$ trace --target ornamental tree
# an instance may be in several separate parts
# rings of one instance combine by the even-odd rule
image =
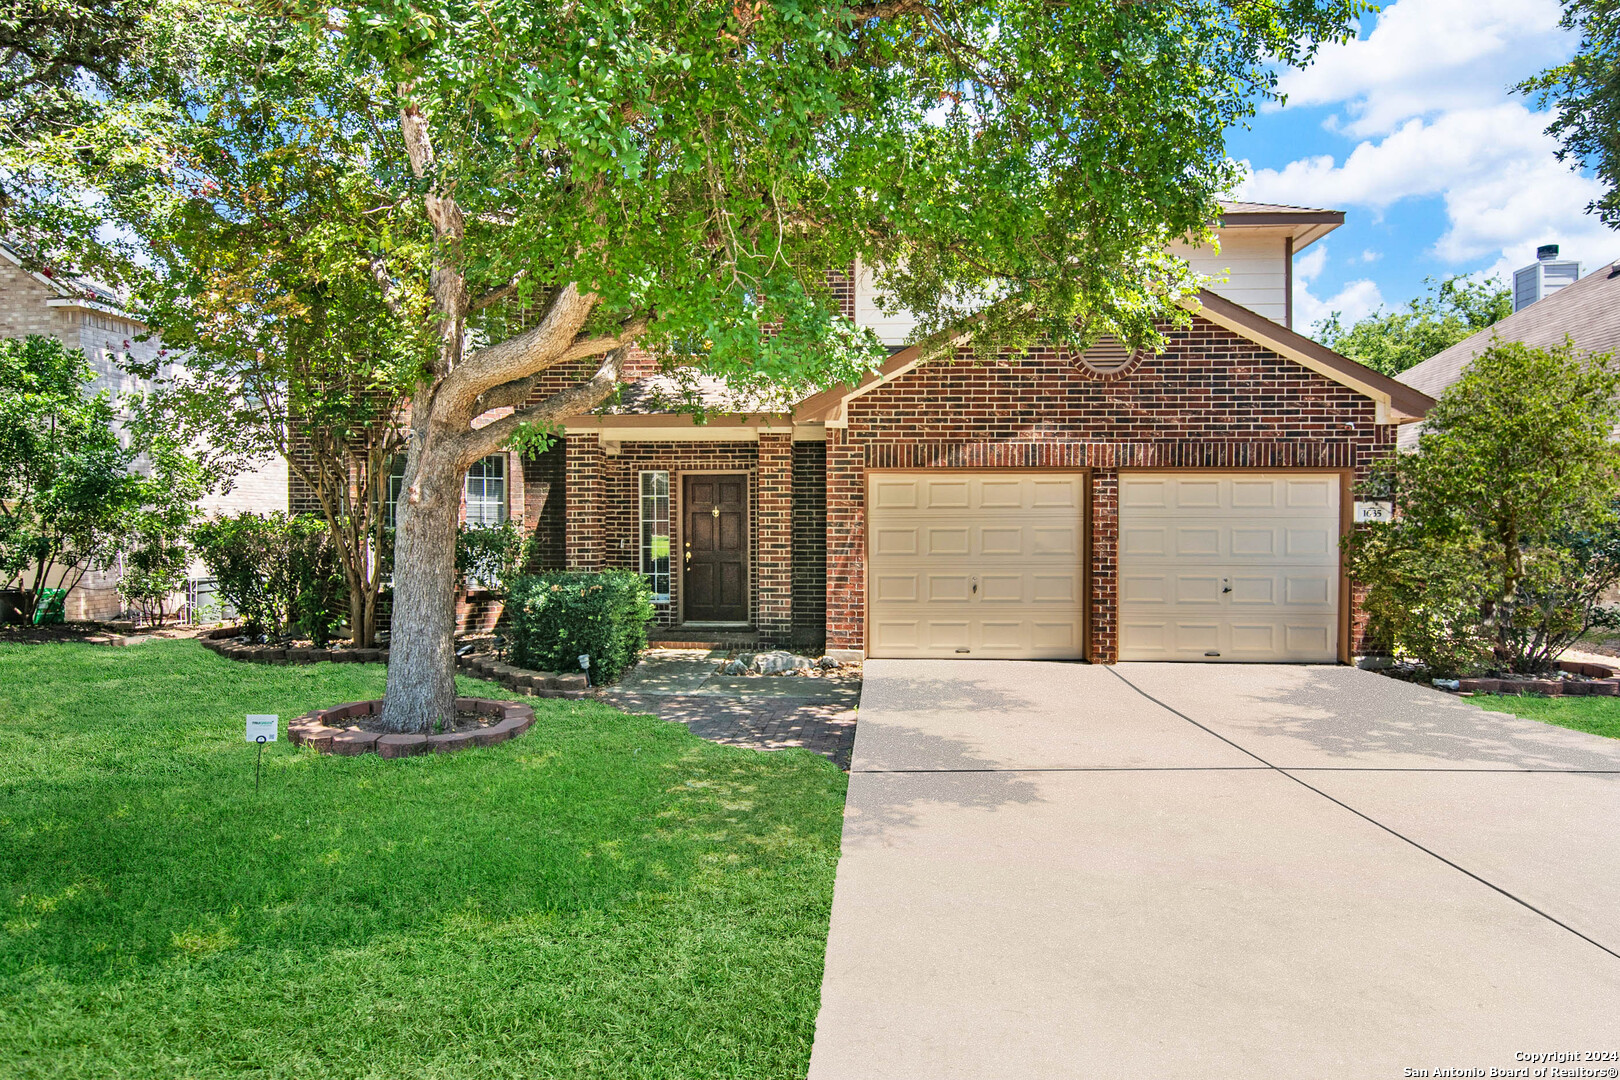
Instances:
[[[1477,357],[1428,414],[1417,452],[1384,459],[1373,486],[1394,497],[1394,520],[1357,531],[1347,542],[1351,574],[1370,588],[1365,607],[1394,644],[1443,674],[1490,667],[1526,673],[1543,671],[1588,627],[1599,596],[1620,580],[1620,447],[1610,437],[1620,419],[1620,375],[1609,356],[1578,356],[1570,346],[1545,351],[1515,343],[1498,343]]]
[[[638,343],[668,367],[699,371],[780,404],[870,370],[881,351],[828,302],[827,275],[863,261],[893,298],[919,316],[919,335],[942,348],[969,314],[973,342],[989,351],[1046,337],[1082,347],[1103,332],[1148,347],[1196,282],[1166,251],[1171,238],[1202,237],[1238,173],[1224,153],[1224,132],[1274,91],[1276,65],[1306,62],[1320,42],[1350,37],[1364,4],[1342,0],[1183,0],[1175,3],[1039,2],[816,4],[489,0],[373,0],[318,4],[288,0],[275,16],[235,20],[197,40],[176,125],[216,107],[212,91],[192,73],[214,65],[249,89],[260,79],[305,80],[343,144],[322,146],[297,123],[275,128],[302,151],[337,157],[364,220],[386,223],[386,242],[354,244],[378,256],[376,298],[394,317],[388,341],[432,340],[413,375],[394,568],[393,636],[384,725],[419,732],[453,710],[454,537],[463,472],[519,434],[548,431],[608,400],[620,383],[627,349]],[[176,137],[145,180],[235,221],[241,210],[213,203],[202,151]],[[568,388],[543,397],[535,392],[546,372],[572,375]],[[195,252],[160,255],[156,276],[177,275],[170,259],[197,259]],[[269,109],[281,91],[252,96],[248,109]],[[257,317],[259,300],[243,295],[239,311]]]

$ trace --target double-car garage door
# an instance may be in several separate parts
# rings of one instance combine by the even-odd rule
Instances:
[[[1338,657],[1340,478],[1335,474],[1277,473],[1123,473],[1119,477],[1118,620],[1120,660],[1333,661]],[[868,477],[870,654],[875,657],[957,656],[1058,659],[1083,657],[1088,480],[1081,472],[873,473]]]

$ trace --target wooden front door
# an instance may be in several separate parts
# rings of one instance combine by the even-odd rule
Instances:
[[[748,478],[746,474],[695,474],[684,477],[684,560],[684,617],[685,621],[744,622],[748,620],[747,584],[748,524],[747,501]]]

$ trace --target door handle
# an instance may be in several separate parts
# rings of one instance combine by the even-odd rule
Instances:
[[[1228,594],[1232,592],[1232,587],[1228,578],[1223,578],[1223,583],[1222,594]]]
[[[691,546],[689,542],[687,542],[684,547],[685,560],[689,562],[692,556]]]
[[[970,588],[972,594],[976,595],[977,589],[977,579],[975,575],[970,578]]]

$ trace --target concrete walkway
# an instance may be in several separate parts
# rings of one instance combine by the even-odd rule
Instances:
[[[1129,664],[1116,667],[1002,662],[868,661],[810,1080],[1125,1077],[1401,1077],[1444,1069],[1538,1068],[1517,1055],[1620,1047],[1620,743],[1481,710],[1448,695],[1348,668]]]

